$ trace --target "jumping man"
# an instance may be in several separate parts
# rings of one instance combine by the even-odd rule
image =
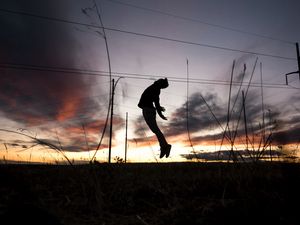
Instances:
[[[161,113],[165,111],[165,108],[161,106],[159,100],[160,90],[163,89],[167,88],[169,86],[167,77],[166,79],[160,79],[156,81],[151,85],[147,88],[145,90],[141,96],[138,106],[142,109],[143,116],[146,122],[150,129],[156,136],[159,142],[160,146],[160,158],[164,157],[168,158],[170,153],[171,147],[171,145],[167,143],[167,142],[163,134],[159,128],[156,121],[156,110],[158,114],[162,119],[167,120],[167,118]]]

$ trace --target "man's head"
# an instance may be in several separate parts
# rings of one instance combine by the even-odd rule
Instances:
[[[159,86],[159,87],[163,89],[168,87],[169,86],[168,79],[166,78],[162,79],[160,79],[154,82],[155,84]]]

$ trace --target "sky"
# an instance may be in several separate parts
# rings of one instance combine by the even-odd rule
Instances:
[[[125,158],[126,112],[128,116],[127,127],[127,162],[172,162],[193,160],[197,157],[205,157],[218,152],[228,152],[233,139],[235,149],[243,151],[247,148],[262,149],[263,143],[270,143],[273,149],[291,149],[297,154],[300,137],[299,94],[300,82],[298,74],[290,74],[286,85],[286,74],[298,70],[295,42],[300,41],[299,21],[300,1],[292,0],[285,1],[257,0],[248,1],[226,0],[172,0],[99,0],[93,1],[81,0],[29,1],[2,0],[0,4],[0,23],[2,28],[0,39],[0,154],[3,161],[48,162],[66,162],[66,158],[77,161],[89,161],[95,154],[97,161],[104,162],[108,160],[109,133],[110,127],[108,112],[110,93],[110,78],[117,80],[115,87],[112,138],[112,161]],[[137,105],[142,92],[158,78],[169,78],[169,87],[161,91],[160,102],[166,109],[167,121],[156,118],[159,126],[172,146],[171,154],[168,159],[159,159],[159,146],[155,136],[148,128]],[[229,129],[223,139],[226,123]],[[243,110],[243,92],[244,96],[245,114]],[[109,73],[109,63],[111,67],[111,77]],[[99,151],[95,151],[100,143]]]

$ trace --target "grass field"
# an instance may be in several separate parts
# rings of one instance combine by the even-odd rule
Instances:
[[[289,163],[266,163],[248,163],[239,164],[217,163],[177,163],[155,164],[109,164],[69,166],[47,165],[0,165],[0,208],[1,224],[48,224],[83,225],[87,224],[112,225],[124,224],[157,225],[181,225],[203,224],[207,225],[238,224],[280,224],[285,225],[298,224],[300,180],[300,165]]]

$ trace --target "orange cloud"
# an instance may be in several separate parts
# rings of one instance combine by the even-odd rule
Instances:
[[[56,119],[60,122],[64,121],[71,118],[75,116],[80,102],[78,101],[74,101],[70,100],[70,96],[66,96],[63,102],[63,104],[61,108],[60,108],[56,117]]]

